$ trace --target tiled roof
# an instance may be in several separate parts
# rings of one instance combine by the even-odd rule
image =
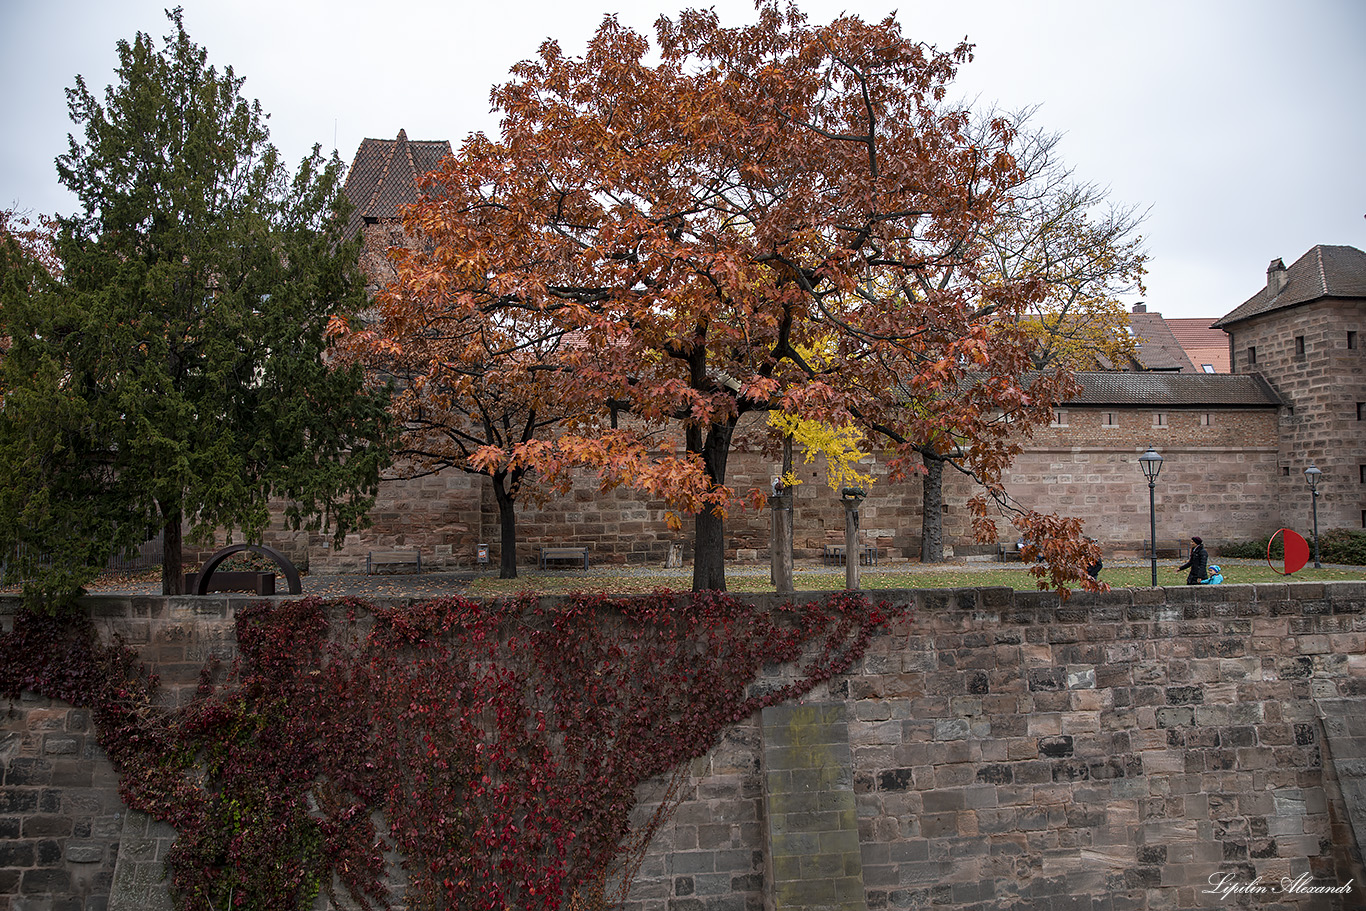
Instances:
[[[357,233],[366,221],[397,218],[399,206],[416,202],[419,196],[418,181],[421,176],[437,168],[442,159],[452,154],[450,141],[410,141],[402,128],[395,140],[363,139],[346,178],[344,190],[354,207],[347,234]]]
[[[1211,317],[1198,318],[1175,318],[1166,320],[1167,325],[1194,365],[1197,372],[1203,372],[1202,366],[1209,363],[1217,373],[1229,373],[1230,369],[1227,334],[1212,325],[1215,320]]]
[[[1183,347],[1216,347],[1220,345],[1227,345],[1227,334],[1213,326],[1214,318],[1203,317],[1201,318],[1168,318],[1166,322],[1173,335]]]
[[[1330,297],[1366,297],[1366,253],[1354,247],[1341,245],[1317,245],[1293,263],[1286,272],[1286,281],[1279,291],[1265,286],[1240,306],[1213,324],[1219,328],[1266,313]]]
[[[1193,372],[1195,368],[1160,313],[1150,312],[1130,313],[1130,326],[1139,346],[1137,359],[1142,368],[1147,370]]]
[[[1199,373],[1105,372],[1083,372],[1075,375],[1084,390],[1068,401],[1068,405],[1108,405],[1194,407],[1278,407],[1282,401],[1259,375],[1214,375]]]

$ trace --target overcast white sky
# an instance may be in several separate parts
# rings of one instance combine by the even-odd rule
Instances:
[[[844,10],[875,20],[894,10],[910,36],[946,47],[966,37],[976,44],[976,60],[959,71],[958,93],[1006,109],[1040,105],[1035,124],[1066,134],[1060,150],[1081,177],[1107,186],[1114,201],[1152,209],[1143,231],[1152,257],[1146,302],[1168,317],[1219,317],[1264,285],[1266,265],[1277,256],[1289,263],[1317,243],[1366,246],[1366,2],[1356,0],[1150,0],[1122,2],[1103,0],[802,0],[812,21],[827,21]],[[650,36],[655,18],[689,4],[674,0],[522,0],[515,2],[412,0],[184,0],[186,29],[217,65],[231,64],[269,114],[273,141],[296,163],[316,141],[350,161],[363,137],[392,138],[403,127],[411,139],[450,139],[455,146],[471,130],[497,131],[487,94],[515,62],[532,56],[546,36],[577,55],[606,12]],[[0,0],[0,207],[67,213],[77,206],[57,181],[53,159],[64,152],[70,130],[64,92],[80,73],[96,93],[113,80],[116,41],[142,31],[161,37],[169,31],[162,0]],[[726,25],[753,20],[750,0],[722,0],[714,5]]]

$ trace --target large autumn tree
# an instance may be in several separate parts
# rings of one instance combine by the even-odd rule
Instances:
[[[394,345],[465,323],[533,314],[572,340],[552,394],[599,421],[522,447],[509,459],[534,464],[572,460],[599,467],[608,483],[624,481],[665,496],[695,517],[694,589],[724,588],[724,516],[738,498],[726,485],[727,460],[738,424],[750,413],[775,410],[838,427],[852,424],[897,450],[896,469],[914,465],[914,444],[949,429],[966,443],[964,461],[991,488],[1018,447],[996,414],[1009,410],[1018,425],[1045,420],[1067,377],[1029,371],[1033,343],[1017,319],[1042,292],[1035,280],[1008,281],[986,271],[984,241],[1019,176],[1009,120],[994,118],[985,136],[975,135],[969,112],[945,105],[946,89],[970,47],[940,51],[907,38],[893,17],[874,25],[850,16],[815,27],[796,8],[764,3],[754,25],[725,29],[712,11],[693,11],[657,21],[655,45],[608,17],[581,58],[566,57],[552,40],[491,94],[502,123],[500,136],[473,135],[434,177],[428,197],[407,211],[406,228],[428,242],[398,258],[396,283],[382,310]],[[677,427],[681,451],[670,452],[644,432]],[[613,427],[605,419],[608,410],[630,416]]]
[[[360,368],[332,369],[325,334],[329,317],[366,304],[355,243],[346,242],[340,190],[341,162],[314,151],[292,175],[269,142],[262,110],[239,94],[243,79],[207,64],[207,52],[189,39],[179,9],[168,14],[174,30],[160,49],[146,33],[118,43],[117,81],[98,98],[80,77],[68,94],[69,112],[78,132],[56,164],[61,181],[80,201],[82,212],[59,219],[56,246],[62,272],[53,276],[9,255],[6,269],[20,269],[26,280],[5,281],[0,320],[13,343],[3,363],[5,398],[0,411],[0,444],[6,455],[0,474],[0,546],[23,543],[35,589],[68,596],[112,553],[161,533],[164,547],[163,592],[182,592],[182,530],[241,529],[249,538],[259,535],[269,519],[268,500],[281,497],[296,522],[327,516],[338,534],[364,518],[384,459],[385,396],[363,392]]]

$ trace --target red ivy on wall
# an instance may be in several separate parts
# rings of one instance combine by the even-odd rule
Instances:
[[[302,600],[250,607],[237,617],[239,660],[225,684],[213,686],[206,668],[198,699],[176,714],[152,709],[152,681],[140,675],[130,649],[99,644],[87,622],[24,616],[0,645],[0,692],[29,690],[93,708],[102,744],[118,769],[126,803],[174,825],[180,836],[169,860],[180,908],[305,908],[337,879],[362,907],[387,907],[385,852],[395,849],[402,858],[409,907],[501,911],[509,907],[546,911],[599,893],[629,832],[637,785],[710,750],[724,728],[763,707],[800,696],[856,661],[890,610],[842,592],[815,603],[763,612],[721,593],[661,594],[630,598],[584,595],[543,602],[531,597],[496,602],[444,599],[380,610],[358,601]],[[792,675],[760,693],[752,686],[765,666],[791,664]]]

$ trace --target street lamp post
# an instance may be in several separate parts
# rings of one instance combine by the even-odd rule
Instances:
[[[1311,463],[1304,473],[1311,492],[1313,513],[1314,559],[1314,565],[1315,569],[1321,569],[1317,514],[1317,501],[1319,494],[1317,487],[1323,472]]]
[[[1150,493],[1150,547],[1151,569],[1151,583],[1153,587],[1157,586],[1156,526],[1155,513],[1155,482],[1160,472],[1164,458],[1150,445],[1147,451],[1138,458],[1144,475],[1147,479]]]

